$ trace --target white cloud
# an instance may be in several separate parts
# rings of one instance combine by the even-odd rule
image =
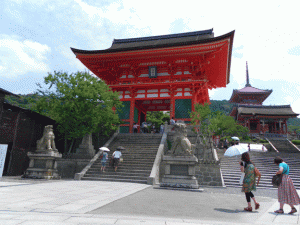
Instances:
[[[139,0],[107,1],[68,0],[64,1],[56,0],[47,1],[29,0],[14,0],[20,3],[7,7],[13,18],[37,34],[33,35],[28,31],[26,35],[27,42],[16,38],[7,37],[13,47],[2,47],[3,36],[0,36],[0,76],[7,76],[24,74],[28,71],[45,71],[49,69],[46,63],[47,57],[50,48],[42,45],[38,46],[36,41],[28,41],[36,37],[46,37],[43,42],[52,47],[51,71],[68,69],[74,67],[80,70],[84,67],[71,51],[70,47],[94,50],[109,48],[113,39],[128,38],[194,31],[214,28],[215,36],[219,36],[235,30],[234,45],[237,57],[232,56],[230,83],[227,87],[210,91],[210,98],[215,99],[229,99],[233,89],[238,89],[244,87],[246,80],[246,60],[249,65],[250,84],[262,89],[273,89],[273,94],[269,97],[268,104],[291,104],[296,110],[299,93],[291,93],[300,86],[298,63],[299,65],[300,56],[296,51],[300,45],[300,32],[297,25],[300,20],[298,1],[252,1],[248,3],[241,1],[210,1],[190,0],[185,2],[176,0],[171,1],[153,0],[149,4]],[[296,85],[282,87],[282,81],[290,81]],[[20,29],[18,35],[22,36],[25,31]],[[34,12],[36,12],[40,21],[33,21],[37,17]],[[272,80],[273,86],[268,86]]]
[[[46,45],[35,42],[28,40],[21,40],[16,36],[0,35],[0,76],[5,77],[16,77],[25,74],[29,72],[46,72],[51,71],[47,63],[47,55],[51,49]]]

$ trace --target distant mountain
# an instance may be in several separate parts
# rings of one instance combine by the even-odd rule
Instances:
[[[233,105],[232,103],[228,103],[230,102],[226,100],[210,100],[211,103],[210,106],[209,106],[212,112],[219,111],[223,112],[225,115],[229,115],[230,111],[231,112]]]

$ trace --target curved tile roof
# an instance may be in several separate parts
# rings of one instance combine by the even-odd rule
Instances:
[[[259,115],[263,115],[276,116],[274,115],[283,116],[298,116],[299,114],[293,112],[291,106],[289,105],[285,105],[269,106],[265,106],[243,105],[239,105],[237,109],[239,115],[240,114],[244,114]]]
[[[233,38],[235,30],[221,36],[214,37],[213,29],[206,30],[193,32],[182,33],[167,35],[154,36],[137,38],[123,39],[115,39],[112,44],[110,48],[103,50],[83,50],[77,49],[70,47],[74,54],[97,54],[114,52],[118,52],[132,50],[139,50],[144,49],[159,48],[188,45],[204,43],[221,40],[225,38]]]

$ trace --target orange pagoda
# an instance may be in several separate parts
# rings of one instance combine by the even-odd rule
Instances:
[[[149,111],[170,111],[170,116],[190,123],[190,112],[194,110],[194,105],[197,103],[203,104],[209,101],[208,89],[224,87],[229,83],[232,48],[234,35],[234,31],[218,37],[214,37],[213,29],[200,31],[157,36],[123,39],[114,39],[111,47],[104,50],[82,50],[71,48],[76,57],[91,71],[97,76],[108,84],[112,90],[119,92],[119,96],[124,106],[119,116],[124,122],[120,128],[120,132],[125,133],[132,132],[132,127],[134,123],[140,124],[146,120],[146,113]]]
[[[246,83],[245,87],[239,90],[233,90],[233,92],[229,102],[235,103],[231,112],[230,116],[234,117],[237,122],[248,128],[251,134],[276,134],[287,135],[287,119],[298,116],[299,114],[294,113],[290,105],[284,105],[266,106],[262,104],[272,92],[272,90],[264,90],[252,87],[249,82],[248,65],[246,61]]]

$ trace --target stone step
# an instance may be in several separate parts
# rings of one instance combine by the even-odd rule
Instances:
[[[149,175],[151,171],[152,170],[146,170],[142,171],[138,170],[134,170],[128,171],[129,170],[124,171],[126,170],[121,170],[119,167],[117,173],[119,175],[125,175],[129,174],[134,175],[134,174],[138,175],[142,175],[149,176]],[[110,169],[106,168],[104,173],[99,169],[94,170],[90,170],[85,174],[104,174],[102,175],[109,174],[116,174],[116,172],[112,169]]]
[[[82,180],[86,180],[103,181],[107,181],[114,182],[112,181],[119,182],[125,182],[138,183],[147,184],[147,179],[138,180],[136,179],[121,179],[121,178],[119,179],[115,178],[93,177],[83,177]]]
[[[151,170],[153,166],[153,164],[149,164],[151,163],[143,165],[141,164],[119,164],[118,166],[119,168],[130,169],[130,168],[133,169],[145,169],[149,170],[147,169]],[[97,165],[90,167],[93,168],[99,168],[102,166],[99,164],[95,164]],[[106,168],[112,167],[111,166],[110,167],[107,163],[106,166]]]
[[[85,177],[103,178],[107,178],[124,179],[130,179],[143,180],[143,179],[147,180],[147,177],[150,175],[142,176],[128,174],[124,175],[117,175],[109,174],[103,173],[105,174],[87,174]]]
[[[108,152],[109,158],[106,165],[106,172],[104,173],[100,171],[101,165],[101,161],[102,160],[98,159],[87,172],[84,177],[85,180],[102,180],[113,181],[128,182],[147,183],[147,179],[150,175],[157,152],[158,148],[160,144],[162,135],[146,134],[139,134],[135,135],[129,134],[119,134],[108,147],[112,151]],[[126,149],[122,151],[123,161],[119,164],[117,172],[116,172],[109,166],[109,162],[111,158],[113,153],[118,146],[122,146]]]
[[[250,156],[251,160],[260,171],[262,175],[260,182],[259,188],[273,188],[272,183],[271,185],[271,180],[273,176],[278,170],[278,166],[274,164],[274,158],[278,153],[274,154],[269,152],[266,153],[250,152]],[[240,177],[241,175],[239,163],[240,159],[240,156],[236,157],[224,157],[224,151],[217,150],[217,152],[220,159],[220,164],[223,177],[225,185],[229,187],[242,187],[239,184]],[[300,179],[299,175],[300,167],[300,154],[294,153],[287,153],[283,154],[279,154],[283,157],[284,161],[288,163],[290,168],[290,175],[296,188],[300,189]]]

